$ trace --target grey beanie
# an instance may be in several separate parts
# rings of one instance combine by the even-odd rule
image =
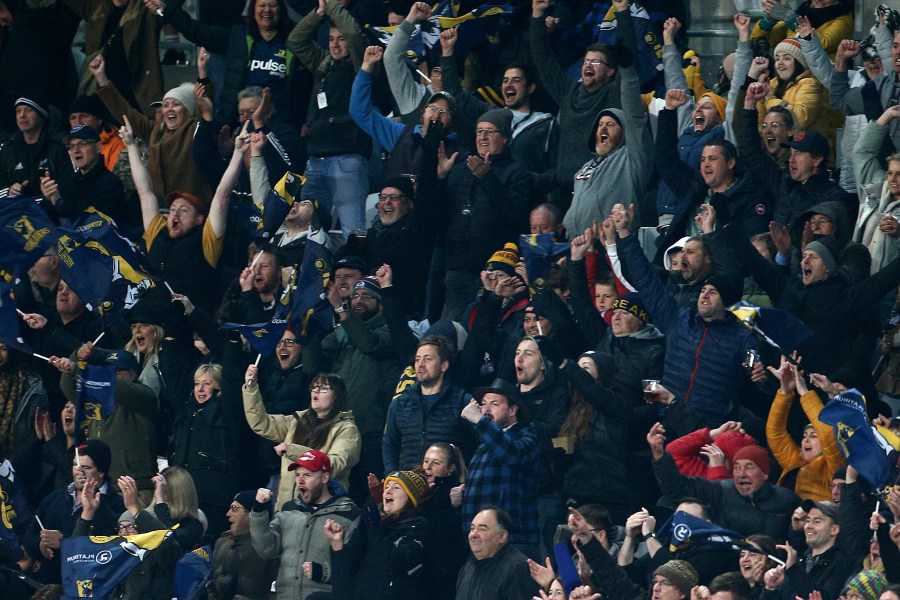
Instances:
[[[835,245],[831,236],[825,236],[807,244],[805,249],[816,253],[824,263],[828,271],[829,275],[834,273],[838,270],[838,265]]]
[[[502,136],[508,140],[511,138],[511,131],[513,115],[509,109],[503,108],[498,108],[489,110],[478,118],[477,122],[485,122],[493,124],[498,130]]]

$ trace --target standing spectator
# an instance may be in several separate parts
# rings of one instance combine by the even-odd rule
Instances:
[[[335,374],[321,373],[314,378],[309,387],[311,401],[308,409],[288,415],[269,414],[262,400],[257,382],[258,368],[251,364],[247,369],[243,391],[245,416],[252,430],[271,442],[278,442],[273,451],[281,457],[280,482],[275,506],[278,511],[295,497],[295,488],[287,469],[309,450],[314,449],[327,455],[331,466],[330,478],[348,490],[350,469],[358,462],[361,442],[359,432],[354,422],[352,412],[347,410],[348,402],[347,389],[343,379]]]
[[[383,473],[381,446],[386,422],[387,407],[393,395],[393,386],[400,371],[395,349],[383,314],[380,286],[373,276],[357,281],[349,302],[341,298],[337,285],[330,286],[326,296],[338,315],[340,326],[318,343],[313,341],[312,354],[320,353],[321,365],[316,362],[309,366],[314,373],[329,368],[342,377],[347,385],[349,405],[362,438],[359,462],[351,473],[350,492],[354,500],[361,501],[368,493],[367,477],[369,473]]]
[[[393,400],[388,410],[387,423],[382,446],[385,471],[390,472],[399,469],[409,469],[419,464],[426,448],[438,442],[461,444],[466,433],[463,428],[463,420],[460,414],[472,397],[462,389],[452,384],[446,375],[454,352],[449,340],[442,336],[428,336],[419,342],[414,362],[416,382]]]
[[[186,191],[173,191],[164,197],[170,209],[166,216],[160,213],[159,202],[147,170],[140,161],[140,151],[135,138],[135,133],[127,119],[120,132],[128,150],[132,172],[140,199],[145,242],[148,250],[148,259],[172,288],[206,310],[210,310],[216,296],[215,271],[223,249],[230,195],[239,175],[243,154],[249,146],[247,134],[239,136],[227,170],[210,202]]]
[[[338,0],[318,0],[318,7],[305,16],[292,31],[288,40],[288,47],[305,67],[314,73],[312,91],[306,123],[307,133],[305,138],[310,158],[305,171],[307,182],[302,191],[302,197],[315,199],[322,203],[327,211],[336,210],[345,240],[352,232],[365,228],[365,200],[368,190],[367,158],[370,152],[371,140],[352,120],[349,113],[351,90],[356,73],[360,68],[366,43],[356,21]],[[326,15],[332,24],[329,30],[328,52],[318,46],[315,39],[320,24]]]
[[[288,468],[295,473],[298,497],[291,501],[270,521],[266,505],[271,501],[272,491],[263,488],[257,491],[250,517],[250,530],[253,547],[260,556],[267,559],[281,557],[276,584],[276,600],[305,599],[315,592],[330,592],[335,581],[331,561],[331,549],[324,528],[326,522],[338,523],[351,540],[356,531],[359,520],[359,511],[352,501],[343,494],[343,490],[332,487],[330,479],[330,461],[324,453],[311,448]]]
[[[87,65],[99,85],[97,94],[111,114],[128,118],[128,129],[133,128],[134,135],[146,141],[150,151],[147,165],[153,192],[158,198],[176,190],[183,190],[203,198],[209,197],[211,191],[192,157],[193,137],[197,128],[197,95],[203,98],[204,87],[183,84],[170,90],[163,95],[163,117],[161,126],[153,118],[149,118],[129,105],[106,74],[104,57],[100,53]],[[133,171],[135,161],[129,155]],[[122,138],[128,146],[124,133],[120,132]]]
[[[277,575],[278,560],[261,558],[252,545],[250,533],[250,512],[254,506],[255,491],[248,490],[237,493],[228,509],[229,530],[223,533],[215,543],[213,551],[213,562],[215,566],[207,590],[210,600],[226,600],[230,598],[243,597],[249,600],[268,600],[271,586]]]
[[[166,3],[161,0],[143,0],[152,11],[162,10],[164,22],[171,23],[187,40],[208,51],[225,57],[225,76],[218,98],[217,121],[222,125],[233,127],[238,121],[238,92],[249,86],[267,87],[271,91],[273,104],[281,118],[297,126],[304,121],[304,110],[309,91],[311,75],[297,63],[297,58],[288,46],[288,37],[293,26],[284,0],[251,0],[246,10],[247,14],[246,24],[236,24],[228,27],[196,21],[175,2]]]
[[[0,198],[23,195],[39,196],[41,179],[51,168],[55,171],[71,163],[59,141],[52,138],[47,103],[38,96],[32,93],[31,97],[20,97],[15,102],[16,125],[18,130],[9,141],[0,145]]]
[[[794,490],[799,497],[817,501],[831,500],[831,485],[835,472],[846,466],[834,436],[832,426],[823,423],[817,418],[824,405],[816,390],[808,390],[804,375],[783,357],[780,369],[768,368],[782,383],[771,406],[766,426],[766,434],[768,445],[782,469],[782,475],[778,483]],[[800,395],[800,404],[810,422],[804,427],[802,441],[797,445],[788,432],[788,417],[795,395]]]
[[[754,27],[751,38],[764,38],[768,48],[774,48],[787,38],[795,36],[798,29],[798,18],[802,17],[808,20],[811,26],[817,29],[823,46],[832,59],[841,41],[849,38],[853,31],[854,20],[853,15],[853,2],[849,0],[806,0],[794,10],[790,11],[790,5],[778,2],[769,2],[763,6],[764,16]]]
[[[165,468],[158,474],[153,477],[154,491],[148,512],[152,518],[151,527],[142,530],[141,534],[151,530],[168,529],[175,528],[173,538],[179,545],[183,553],[189,552],[199,546],[206,529],[199,510],[196,487],[189,473],[180,467],[171,466]],[[126,508],[131,512],[133,518],[140,518],[141,504],[137,497],[135,482],[130,476],[118,477],[117,484],[123,497]]]
[[[574,176],[574,192],[571,205],[565,215],[563,222],[570,238],[579,235],[595,221],[602,221],[607,215],[618,197],[641,198],[649,176],[652,152],[652,141],[647,126],[647,115],[641,102],[639,77],[632,57],[618,61],[618,78],[622,108],[611,107],[600,110],[585,140],[591,156]],[[627,48],[636,55],[635,30],[625,1],[625,12],[616,12],[617,30]],[[566,154],[574,153],[575,146],[567,149]]]
[[[532,58],[544,87],[560,108],[558,119],[560,124],[559,153],[557,160],[557,181],[566,192],[571,191],[569,184],[580,167],[591,159],[591,146],[583,147],[587,126],[602,109],[621,108],[620,93],[620,80],[616,77],[618,64],[612,49],[602,44],[593,44],[588,47],[584,56],[580,82],[569,79],[555,57],[544,16],[549,6],[549,0],[533,0],[530,38]],[[630,19],[628,0],[615,0],[616,19]],[[570,200],[567,196],[562,202],[555,202],[562,209],[568,209]]]
[[[225,513],[230,500],[236,492],[239,474],[234,467],[238,463],[240,424],[223,403],[221,396],[222,369],[218,364],[207,364],[199,367],[195,370],[193,396],[189,399],[175,398],[175,413],[169,450],[169,465],[181,466],[190,473],[198,491],[199,505],[209,520],[208,532],[216,537],[227,528]]]
[[[85,65],[101,54],[107,65],[110,79],[127,103],[137,111],[152,117],[151,103],[158,99],[163,90],[163,75],[159,59],[158,43],[161,27],[160,21],[149,7],[136,0],[65,0],[65,4],[71,8],[86,24],[84,52],[86,56]],[[80,94],[91,94],[95,89],[88,70],[83,75],[79,90]],[[121,112],[113,112],[118,117]]]
[[[86,125],[91,127],[99,132],[102,160],[107,169],[118,177],[126,191],[132,194],[135,190],[131,174],[125,145],[118,133],[118,129],[109,122],[108,114],[102,102],[95,96],[78,96],[70,104],[68,110],[70,128]]]
[[[486,504],[495,503],[509,513],[513,523],[510,528],[504,528],[511,544],[533,559],[540,558],[540,538],[537,503],[534,493],[542,461],[546,459],[541,453],[535,426],[524,421],[520,414],[521,407],[518,390],[511,383],[498,379],[490,386],[474,390],[478,400],[472,399],[462,412],[462,416],[473,425],[480,442],[479,446],[469,465],[462,510],[464,529],[478,530],[474,520]]]

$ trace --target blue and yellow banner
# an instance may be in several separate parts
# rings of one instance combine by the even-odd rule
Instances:
[[[4,278],[24,276],[34,263],[49,250],[55,248],[57,235],[56,230],[51,220],[35,201],[29,197],[5,198],[0,204],[0,269],[5,272]]]

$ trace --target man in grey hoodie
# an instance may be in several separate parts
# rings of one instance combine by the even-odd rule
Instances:
[[[628,64],[620,63],[619,70],[621,85],[621,108],[602,108],[594,120],[592,128],[587,137],[587,150],[592,156],[574,176],[574,196],[563,222],[570,239],[579,235],[595,221],[602,222],[610,213],[612,206],[623,198],[637,199],[641,197],[652,167],[652,141],[646,125],[648,117],[641,100],[639,76],[636,68],[629,60]],[[636,56],[636,41],[627,2],[616,2],[618,29],[626,47]],[[561,101],[560,117],[561,129],[560,147],[568,157],[583,155],[575,150],[576,146],[563,143],[566,137],[565,110]],[[557,165],[562,166],[564,162],[561,155]],[[536,5],[543,0],[535,0]]]

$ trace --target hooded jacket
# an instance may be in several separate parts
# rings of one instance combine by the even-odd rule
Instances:
[[[330,545],[323,532],[324,523],[328,518],[343,525],[345,540],[350,540],[355,533],[359,522],[359,510],[340,485],[329,482],[329,489],[334,497],[322,505],[310,506],[297,499],[287,502],[270,522],[268,511],[256,503],[250,513],[250,529],[253,548],[262,559],[280,558],[276,587],[278,600],[303,600],[313,592],[331,592],[332,578]],[[311,562],[321,566],[321,576],[312,580],[306,578],[303,571],[303,562]]]
[[[897,237],[885,236],[878,227],[882,214],[888,214],[896,218],[900,217],[900,200],[894,198],[887,181],[886,172],[879,159],[879,151],[889,132],[887,127],[882,126],[876,122],[872,122],[863,131],[855,147],[854,169],[858,186],[866,192],[855,228],[853,240],[863,245],[868,251],[871,258],[870,274],[875,274],[900,254],[900,248]]]
[[[293,474],[286,469],[294,462],[305,452],[312,449],[304,445],[293,443],[300,417],[304,415],[309,409],[288,415],[268,414],[262,400],[258,386],[252,389],[242,386],[244,409],[248,424],[255,433],[275,444],[288,443],[288,449],[281,459],[280,482],[275,506],[282,506],[293,499],[295,486]],[[335,417],[324,443],[320,448],[315,448],[328,455],[331,462],[332,479],[347,488],[350,469],[358,463],[361,446],[361,439],[351,411],[343,411]]]
[[[634,65],[620,67],[618,76],[621,82],[621,110],[611,105],[600,106],[586,140],[587,151],[592,156],[575,175],[573,200],[563,220],[569,239],[579,235],[595,221],[601,222],[610,214],[612,206],[623,198],[641,198],[650,173],[652,154],[652,141],[647,125],[647,114],[641,101],[639,76]],[[605,115],[611,115],[622,126],[622,137],[618,146],[605,156],[596,154],[596,134],[600,118]],[[560,157],[559,166],[571,161],[570,155],[578,156],[572,146],[565,146],[566,127],[561,126],[560,148],[565,150],[567,158]],[[622,18],[623,13],[616,13],[620,31],[628,30],[634,36],[630,16]],[[558,176],[562,177],[562,170],[558,168]],[[564,114],[561,101],[560,115]],[[551,54],[550,60],[556,60]]]
[[[846,209],[844,204],[834,201],[827,201],[818,204],[799,214],[791,224],[791,235],[795,249],[800,248],[804,224],[816,214],[824,215],[832,220],[835,228],[832,236],[842,249],[840,257],[835,257],[839,264],[839,271],[844,274],[849,282],[860,282],[870,274],[872,259],[866,247],[850,239],[853,231],[848,218]],[[799,273],[799,261],[802,257],[795,251],[795,262],[792,266],[792,272]]]

